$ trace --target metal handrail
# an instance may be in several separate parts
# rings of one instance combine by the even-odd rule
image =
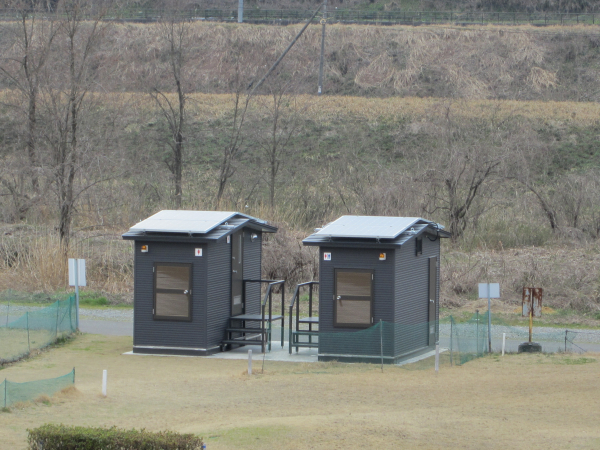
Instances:
[[[310,286],[309,297],[309,317],[312,317],[313,285],[317,285],[320,283],[317,281],[311,281],[298,284],[289,306],[289,337],[288,341],[289,349],[290,354],[292,350],[293,336],[293,325],[292,321],[294,304],[296,306],[296,331],[300,330],[299,329],[299,306],[300,304],[299,295],[301,287]],[[309,331],[312,331],[312,323],[309,323]],[[296,347],[297,352],[299,347]]]
[[[263,330],[263,337],[261,345],[261,352],[265,354],[265,343],[266,335],[264,334],[265,326],[265,310],[268,302],[269,331],[268,332],[269,337],[271,336],[272,324],[272,289],[274,286],[281,285],[282,305],[281,330],[281,345],[284,346],[284,330],[285,326],[284,322],[285,318],[285,280],[264,280],[243,280],[243,293],[242,291],[244,306],[246,303],[245,299],[246,291],[246,283],[269,283],[267,290],[261,304],[261,330]],[[269,338],[268,348],[270,352],[271,349],[271,344]]]

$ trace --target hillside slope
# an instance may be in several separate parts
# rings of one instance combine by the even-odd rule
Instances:
[[[334,25],[327,28],[324,89],[326,94],[381,97],[394,96],[435,97],[439,98],[600,101],[600,34],[596,27],[565,28],[493,27],[458,28],[449,26],[407,27],[348,26]],[[239,79],[242,86],[259,80],[300,30],[301,25],[289,26],[242,25],[211,23],[191,23],[186,26],[183,80],[186,92],[219,93],[231,92]],[[166,55],[167,48],[159,24],[115,24],[105,24],[101,50],[94,55],[95,79],[101,91],[141,91],[155,85],[164,90],[172,89]],[[288,83],[295,93],[316,93],[320,50],[320,26],[310,26],[262,90],[267,93],[272,84]],[[13,35],[17,25],[13,23],[0,23],[0,49],[4,55],[17,55]],[[5,79],[3,87],[10,87]]]

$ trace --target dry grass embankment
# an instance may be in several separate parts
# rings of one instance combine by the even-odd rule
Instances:
[[[70,343],[4,369],[2,375],[14,381],[26,381],[59,375],[75,366],[77,395],[70,395],[0,414],[0,449],[25,449],[26,430],[48,422],[87,426],[113,426],[197,433],[205,438],[210,449],[328,449],[360,446],[378,448],[445,449],[591,449],[600,446],[599,414],[600,404],[593,391],[600,373],[600,355],[511,355],[478,359],[460,367],[444,368],[436,375],[433,370],[410,371],[386,366],[383,373],[377,365],[322,363],[267,363],[264,374],[246,375],[246,361],[174,357],[133,356],[121,355],[132,347],[130,338],[83,335]],[[102,369],[108,369],[108,398],[100,396]]]

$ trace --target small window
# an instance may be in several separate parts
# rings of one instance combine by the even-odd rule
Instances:
[[[416,238],[416,255],[422,255],[423,249],[423,242],[422,238],[418,237],[420,238]]]
[[[154,319],[163,320],[191,321],[191,264],[156,263],[154,269]]]
[[[334,326],[339,327],[366,328],[372,326],[372,284],[373,272],[369,270],[344,270],[338,269],[335,273],[334,323]]]

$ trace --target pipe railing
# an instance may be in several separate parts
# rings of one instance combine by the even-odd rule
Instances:
[[[300,291],[302,287],[309,286],[309,313],[308,317],[312,317],[313,301],[313,286],[320,284],[317,280],[298,284],[289,306],[289,338],[288,342],[290,353],[292,348],[293,338],[293,312],[294,306],[296,306],[295,327],[296,331],[299,331],[300,319]],[[312,323],[309,323],[309,332],[312,332]],[[312,338],[310,335],[309,339],[312,343]]]
[[[268,283],[267,291],[266,292],[261,303],[261,328],[263,336],[261,347],[261,352],[265,354],[265,340],[267,339],[265,324],[267,320],[266,310],[268,305],[268,350],[271,351],[271,344],[272,316],[272,303],[273,287],[281,285],[281,302],[282,306],[281,325],[281,345],[284,346],[284,330],[285,326],[284,322],[285,314],[285,280],[264,280],[243,280],[243,298],[244,306],[246,303],[246,283]]]

